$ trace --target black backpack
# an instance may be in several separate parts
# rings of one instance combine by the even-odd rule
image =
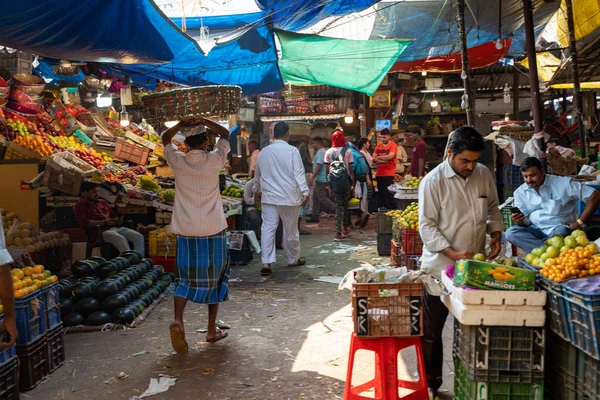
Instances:
[[[344,161],[345,154],[347,150],[347,147],[344,147],[340,153],[337,159],[331,162],[328,176],[332,191],[336,193],[344,193],[350,191],[351,187],[351,183],[349,174]]]

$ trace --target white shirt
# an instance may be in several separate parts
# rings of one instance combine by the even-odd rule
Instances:
[[[254,190],[254,178],[248,181],[244,186],[243,194],[244,202],[248,207],[249,205],[248,209],[254,209],[255,207]]]
[[[502,231],[501,215],[498,206],[498,197],[494,179],[491,172],[483,164],[478,164],[470,177],[465,180],[454,172],[447,159],[424,177],[420,185],[418,194],[419,206],[419,231],[424,244],[422,259],[422,269],[441,280],[441,271],[449,265],[454,265],[453,261],[440,252],[449,247],[457,251],[469,251],[483,253],[485,250],[486,232],[491,233]]]
[[[258,149],[252,152],[250,159],[249,172],[255,171],[256,165],[257,160],[260,153],[260,149],[259,151]]]
[[[330,164],[338,159],[341,154],[341,152],[345,147],[332,147],[326,151],[324,159],[324,164]],[[348,171],[350,171],[350,164],[354,163],[354,158],[351,149],[347,147],[344,157],[344,162]]]
[[[579,216],[577,201],[580,200],[586,202],[591,197],[595,190],[591,187],[580,183],[568,177],[564,177],[547,174],[543,183],[538,192],[526,184],[522,184],[514,193],[515,206],[519,208],[524,216],[528,217],[532,225],[541,230],[548,235],[559,225],[567,225],[568,222],[575,221]]]
[[[301,205],[303,195],[308,195],[309,191],[305,175],[304,166],[298,149],[281,140],[275,140],[273,143],[262,150],[258,158],[256,167],[254,188],[255,192],[261,190],[262,194],[261,202],[265,204],[289,206],[294,206]]]
[[[227,155],[230,150],[230,146],[228,140],[218,140],[214,151],[192,150],[187,154],[177,151],[176,146],[172,144],[165,146],[165,156],[175,175],[176,183],[175,202],[171,228],[174,233],[184,236],[199,237],[205,237],[214,235],[226,229],[227,225],[220,196],[219,185],[219,173],[227,161]]]
[[[2,221],[0,218],[0,266],[12,263],[14,261],[6,248],[3,225],[2,226]]]

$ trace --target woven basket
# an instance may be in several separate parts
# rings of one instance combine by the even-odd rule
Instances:
[[[578,167],[585,165],[589,160],[588,158],[573,157],[569,158],[563,158],[557,150],[553,148],[548,151],[547,161],[548,163],[548,172],[553,175],[564,176],[576,175],[577,173]]]
[[[296,137],[309,137],[313,126],[309,123],[303,122],[291,121],[288,122],[289,130],[289,135]]]
[[[241,88],[237,86],[206,86],[200,87],[174,90],[167,92],[148,95],[142,98],[146,118],[151,123],[156,123],[168,121],[179,120],[185,117],[198,116],[222,116],[238,113],[241,99]]]
[[[36,85],[45,84],[44,80],[40,77],[29,74],[21,73],[13,75],[13,81],[18,85]]]

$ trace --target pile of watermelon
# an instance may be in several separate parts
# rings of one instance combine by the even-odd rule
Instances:
[[[72,277],[59,281],[60,295],[60,307],[62,319],[65,326],[101,326],[109,323],[122,324],[130,324],[165,291],[174,280],[173,274],[164,272],[163,266],[155,266],[151,259],[143,258],[142,254],[133,250],[122,253],[119,257],[108,261],[100,257],[91,257],[90,259],[76,262],[71,267]]]

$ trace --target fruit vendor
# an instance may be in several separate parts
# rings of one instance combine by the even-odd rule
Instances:
[[[175,309],[174,321],[170,326],[171,343],[176,353],[185,354],[189,351],[185,335],[183,315],[187,301],[208,305],[208,323],[206,341],[212,343],[227,337],[227,333],[216,325],[219,303],[228,300],[229,295],[228,286],[230,271],[229,253],[227,246],[227,225],[219,190],[219,173],[225,165],[230,148],[228,130],[217,123],[202,117],[188,118],[161,134],[166,160],[174,172],[177,187],[171,229],[177,236]],[[186,136],[185,141],[190,150],[187,154],[180,152],[172,142],[173,137],[180,131]],[[207,151],[209,133],[220,136],[213,151]]]
[[[144,239],[143,235],[136,231],[122,226],[123,220],[105,200],[99,198],[99,193],[98,184],[91,182],[83,182],[81,189],[81,193],[82,199],[74,206],[74,214],[81,228],[87,231],[91,242],[96,242],[96,227],[100,228],[103,240],[112,245],[121,253],[130,249],[129,241],[133,244],[134,249],[144,254]]]
[[[394,209],[394,195],[388,189],[394,182],[394,177],[396,173],[396,156],[398,151],[397,146],[391,139],[391,135],[389,129],[384,129],[379,132],[380,143],[375,147],[372,159],[373,163],[377,166],[376,178],[378,194],[378,208]]]
[[[0,351],[3,351],[13,346],[17,338],[16,319],[14,309],[14,303],[13,282],[10,270],[10,264],[14,261],[6,248],[4,230],[0,219],[0,301],[3,307],[4,318],[0,325]]]
[[[471,127],[465,126],[454,131],[448,147],[448,158],[422,179],[419,191],[419,232],[424,244],[421,269],[440,280],[442,270],[459,260],[471,258],[475,253],[484,253],[486,241],[486,231],[491,236],[489,260],[495,258],[501,250],[500,240],[502,228],[501,216],[498,206],[498,196],[493,175],[486,167],[478,163],[484,147],[484,140],[480,133]],[[440,296],[432,296],[425,291],[423,299],[424,327],[424,334],[422,342],[429,389],[435,393],[442,385],[443,349],[442,338],[442,331],[448,315],[448,310],[442,302]]]
[[[573,230],[586,228],[586,221],[588,221],[598,208],[600,201],[600,192],[589,186],[576,181],[568,177],[555,176],[547,174],[538,158],[529,157],[522,162],[520,169],[525,181],[514,193],[514,201],[515,207],[512,218],[515,225],[509,228],[506,233],[507,240],[530,254],[536,248],[541,247],[546,240],[555,235],[568,236]],[[577,202],[580,200],[587,203],[583,212],[578,217],[578,207]]]

